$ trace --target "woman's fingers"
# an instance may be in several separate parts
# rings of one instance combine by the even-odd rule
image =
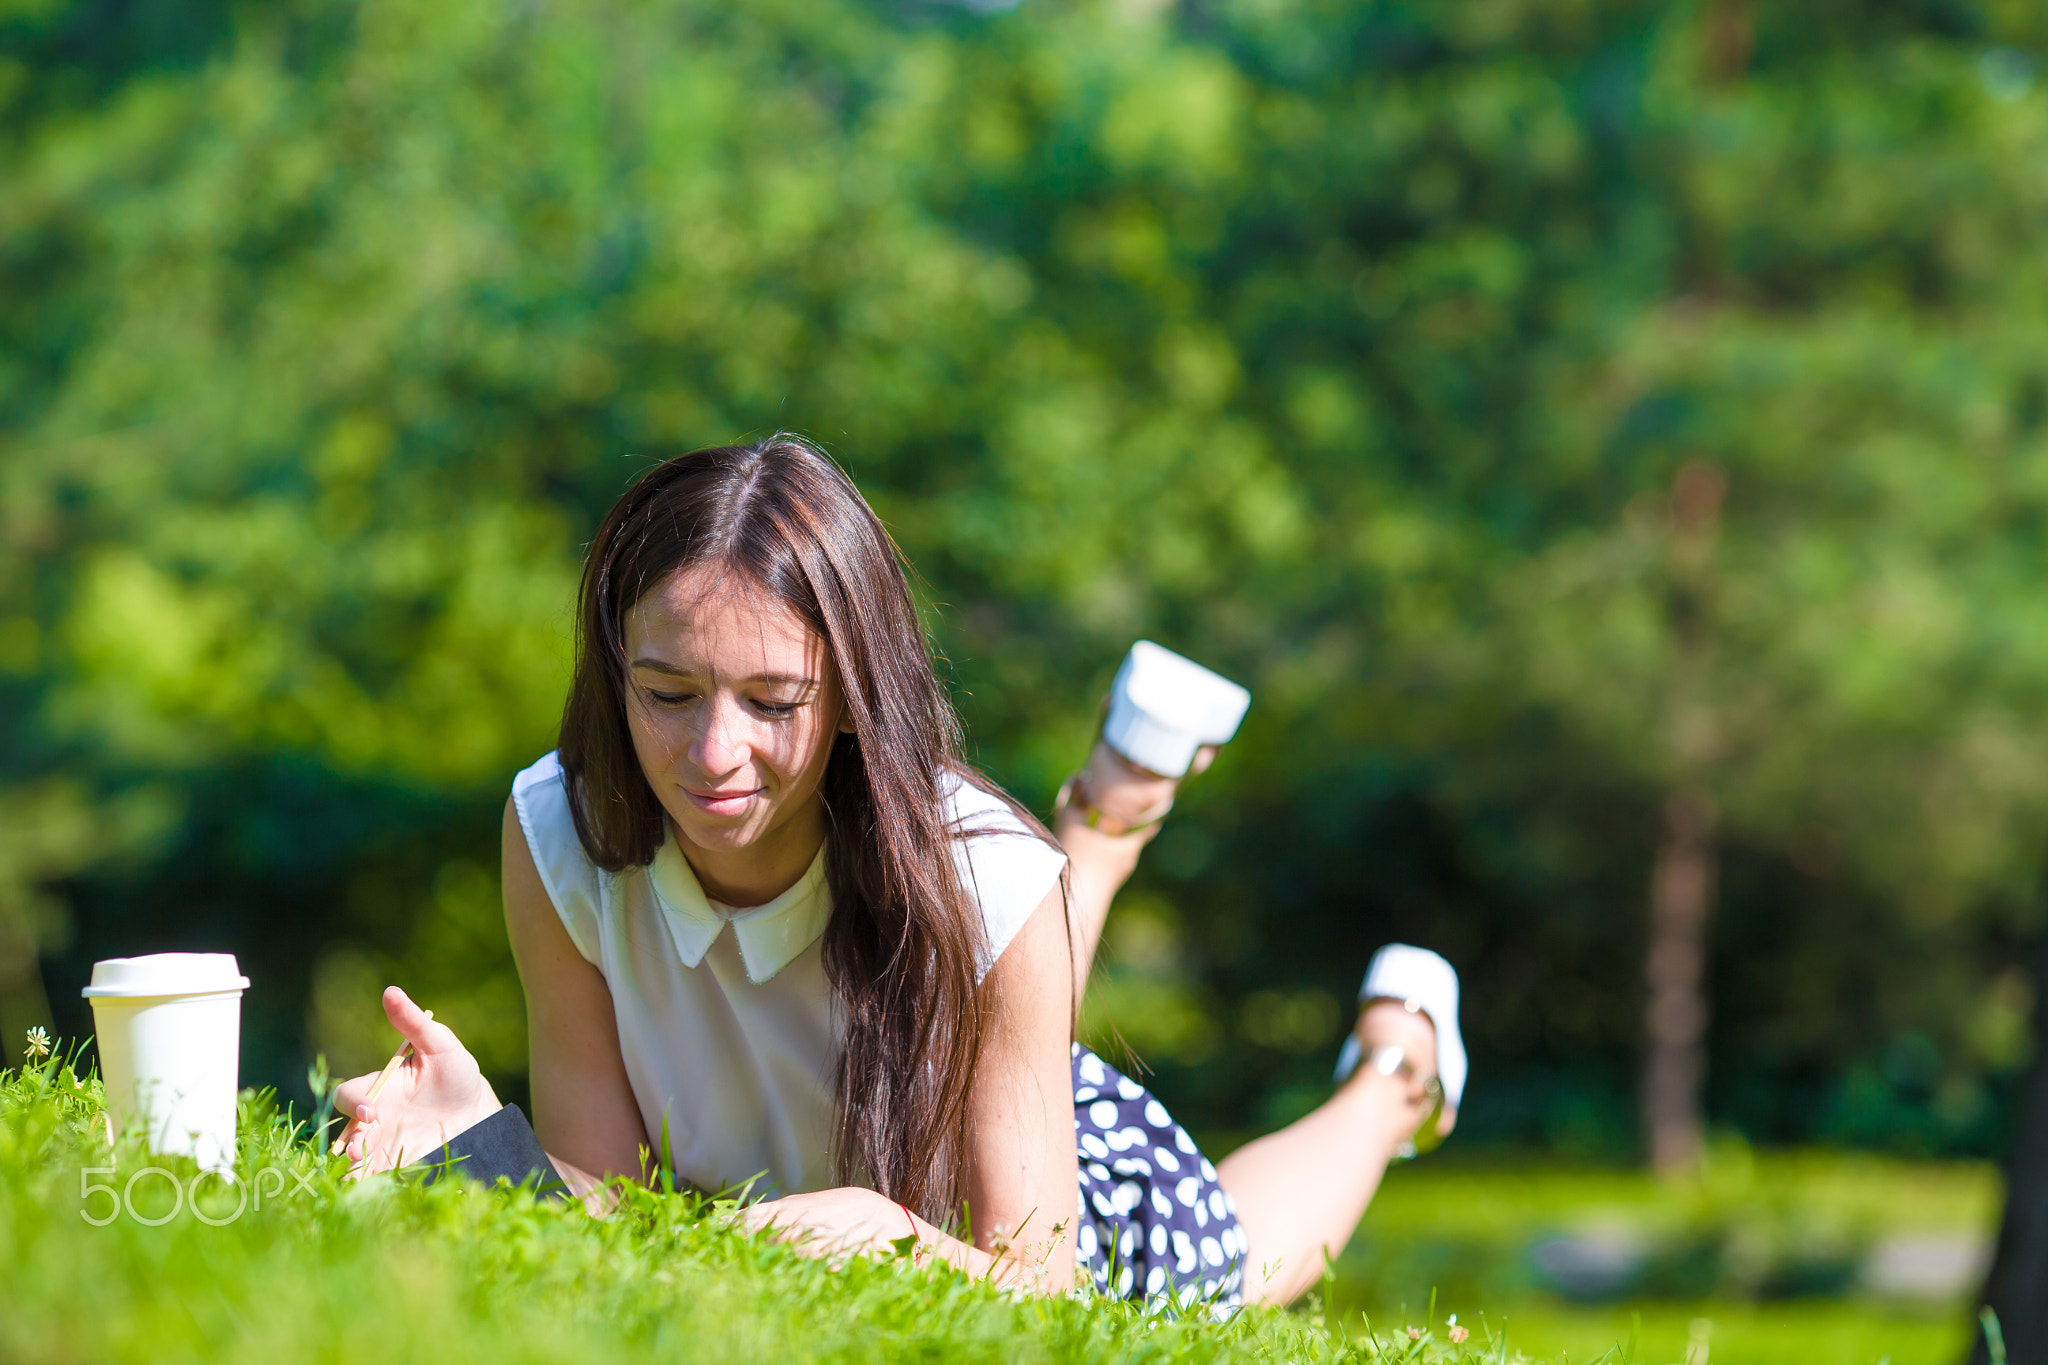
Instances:
[[[381,999],[387,1016],[395,1029],[423,1056],[460,1049],[461,1045],[451,1029],[434,1021],[399,986],[386,987]]]
[[[337,1113],[345,1117],[353,1116],[365,1100],[379,1073],[373,1072],[351,1078],[337,1086],[333,1098],[334,1106]]]

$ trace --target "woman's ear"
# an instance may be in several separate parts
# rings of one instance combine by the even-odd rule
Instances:
[[[855,724],[849,707],[842,706],[842,709],[837,728],[838,732],[848,734],[856,734]]]

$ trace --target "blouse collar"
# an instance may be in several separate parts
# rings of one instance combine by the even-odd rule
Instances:
[[[650,879],[678,954],[686,966],[696,968],[727,925],[731,924],[749,980],[759,985],[770,980],[821,936],[831,915],[823,845],[802,877],[782,894],[766,904],[729,913],[714,909],[671,832],[657,853],[650,868]]]

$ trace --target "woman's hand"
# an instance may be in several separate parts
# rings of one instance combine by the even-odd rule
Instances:
[[[773,1230],[778,1240],[787,1241],[806,1254],[832,1256],[855,1254],[895,1254],[902,1239],[915,1237],[921,1246],[938,1231],[914,1217],[905,1207],[872,1190],[856,1187],[842,1187],[752,1204],[739,1212],[738,1225],[747,1231]]]
[[[449,1140],[502,1108],[473,1058],[449,1028],[428,1018],[399,987],[387,987],[381,1000],[392,1024],[414,1048],[373,1105],[365,1102],[376,1073],[353,1078],[337,1088],[336,1109],[350,1120],[342,1135],[354,1177],[388,1170],[433,1155]]]

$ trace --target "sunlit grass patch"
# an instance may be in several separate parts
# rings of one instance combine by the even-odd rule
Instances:
[[[1982,1265],[1961,1264],[1954,1283],[1910,1297],[1887,1296],[1868,1274],[1878,1248],[1893,1238],[1930,1239],[1987,1252],[2003,1194],[1996,1170],[1986,1162],[1911,1162],[1854,1152],[1752,1153],[1733,1140],[1723,1140],[1696,1182],[1664,1182],[1647,1172],[1525,1163],[1464,1164],[1458,1154],[1391,1170],[1338,1269],[1327,1299],[1335,1313],[1402,1316],[1403,1309],[1435,1301],[1438,1311],[1504,1328],[1516,1347],[1540,1359],[1591,1361],[1634,1332],[1640,1361],[1851,1362],[1928,1365],[1960,1359],[1974,1329],[1969,1301]],[[1590,1285],[1577,1303],[1546,1273],[1539,1252],[1551,1238],[1632,1248],[1641,1261],[1609,1294]]]
[[[260,1362],[316,1358],[393,1365],[414,1361],[699,1361],[1034,1360],[1475,1362],[1503,1360],[1502,1344],[1478,1332],[1456,1346],[1446,1323],[1331,1324],[1317,1311],[1247,1311],[1226,1322],[1156,1316],[1099,1299],[1022,1299],[942,1268],[863,1258],[837,1269],[721,1225],[716,1205],[690,1197],[632,1190],[619,1213],[602,1221],[514,1190],[381,1179],[350,1185],[308,1125],[276,1110],[268,1094],[244,1094],[234,1181],[108,1139],[98,1081],[78,1077],[60,1057],[0,1077],[0,1360]]]

